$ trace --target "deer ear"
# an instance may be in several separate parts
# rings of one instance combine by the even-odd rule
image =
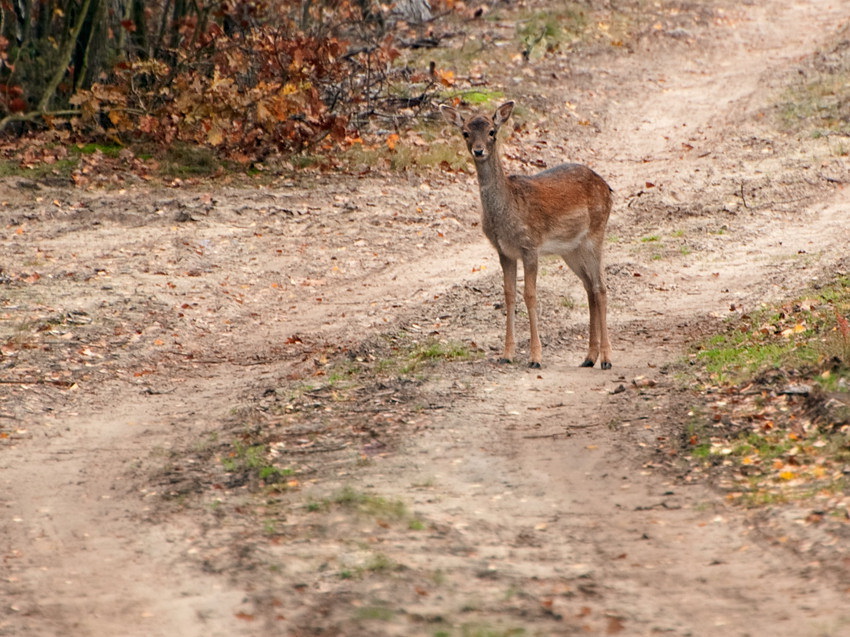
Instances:
[[[449,123],[461,128],[463,127],[463,119],[460,113],[454,108],[444,105],[440,105],[440,111],[444,119]]]
[[[493,118],[494,123],[498,126],[500,126],[509,119],[514,107],[515,103],[514,101],[508,101],[498,107],[495,112]]]

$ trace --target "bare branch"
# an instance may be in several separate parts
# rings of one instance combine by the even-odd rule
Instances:
[[[0,132],[4,131],[7,126],[15,122],[35,122],[50,117],[69,117],[78,116],[83,114],[78,110],[40,111],[37,110],[26,113],[12,113],[0,119]]]

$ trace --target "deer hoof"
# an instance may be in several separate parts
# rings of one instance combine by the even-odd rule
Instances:
[[[606,370],[608,370],[612,368],[612,363],[609,361],[603,361],[601,364],[601,369]]]
[[[531,369],[541,369],[542,366],[540,362],[537,362],[533,361],[529,363],[528,367]]]
[[[510,364],[512,363],[512,359],[506,357],[502,357],[497,360],[498,365],[499,364]]]
[[[593,367],[595,363],[592,359],[588,358],[587,357],[580,365],[580,367]]]

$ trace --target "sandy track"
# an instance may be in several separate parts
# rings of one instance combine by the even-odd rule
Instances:
[[[613,243],[608,254],[616,358],[612,372],[574,368],[584,350],[582,306],[568,314],[544,302],[544,371],[478,364],[472,377],[435,381],[435,393],[451,382],[462,385],[445,411],[423,416],[401,451],[312,488],[320,495],[349,482],[404,500],[440,531],[418,540],[391,528],[380,541],[381,551],[407,568],[406,575],[353,584],[331,582],[317,567],[349,549],[337,538],[293,549],[285,544],[268,549],[283,570],[252,581],[250,574],[204,572],[196,555],[223,548],[201,535],[206,522],[190,512],[163,518],[148,486],[134,482],[134,467],[205,436],[255,387],[278,382],[293,366],[281,341],[294,334],[307,341],[350,341],[425,316],[460,288],[440,332],[497,347],[502,334],[498,312],[466,319],[462,305],[483,302],[470,288],[498,289],[497,263],[472,223],[477,203],[471,179],[442,180],[429,192],[410,184],[332,180],[321,193],[298,183],[270,193],[222,192],[192,223],[129,221],[121,215],[151,200],[168,216],[206,200],[207,194],[127,193],[88,202],[105,216],[95,229],[69,220],[58,234],[44,215],[15,244],[21,254],[38,245],[81,262],[109,263],[109,286],[54,286],[49,306],[90,312],[145,296],[165,318],[151,338],[167,342],[172,355],[145,349],[141,363],[130,350],[112,374],[93,377],[69,392],[36,386],[42,397],[11,395],[3,404],[26,432],[1,453],[3,577],[0,635],[434,634],[428,622],[438,616],[551,634],[838,635],[850,629],[846,593],[756,537],[745,518],[702,486],[676,484],[642,455],[640,444],[652,445],[673,389],[657,369],[678,355],[692,324],[795,291],[845,255],[850,234],[845,193],[822,181],[822,194],[807,190],[800,209],[738,206],[737,213],[664,219],[647,212],[655,206],[675,211],[735,197],[730,185],[784,165],[775,155],[750,157],[738,141],[757,128],[752,118],[774,78],[825,40],[848,13],[838,2],[814,1],[739,7],[694,49],[643,44],[656,54],[605,59],[604,91],[581,98],[600,112],[601,132],[591,140],[599,171],[609,176],[620,197],[611,231],[626,239],[654,228],[728,226],[726,235],[700,235],[703,249],[691,258],[654,261],[628,241]],[[394,601],[404,611],[378,625],[350,620],[358,600]],[[581,297],[577,282],[560,274],[543,277],[543,295]],[[415,574],[444,572],[438,591],[410,593]],[[653,392],[609,392],[643,374],[659,382]],[[190,302],[207,313],[177,321],[172,312]],[[215,294],[225,283],[243,296],[236,302]],[[395,215],[419,206],[426,211],[400,223]],[[291,593],[286,581],[305,582],[307,593]],[[270,610],[257,601],[278,595],[281,605]],[[532,87],[545,96],[545,76]]]

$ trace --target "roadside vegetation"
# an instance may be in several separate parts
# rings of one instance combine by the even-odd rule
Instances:
[[[727,494],[729,500],[751,506],[793,501],[810,501],[817,516],[830,515],[847,521],[850,490],[850,305],[850,278],[846,274],[798,298],[776,306],[766,306],[731,321],[726,330],[695,345],[686,377],[695,380],[700,388],[681,437],[695,471],[708,474]]]

